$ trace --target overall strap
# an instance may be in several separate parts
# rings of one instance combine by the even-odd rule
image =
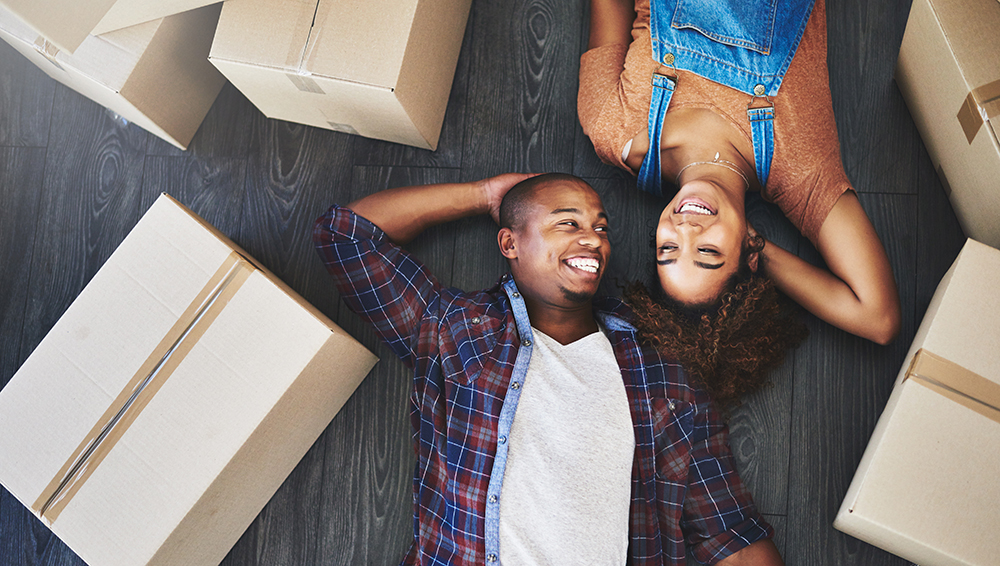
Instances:
[[[750,122],[756,172],[760,186],[763,190],[766,185],[774,152],[774,109],[773,104],[765,107],[748,108],[747,113]]]
[[[643,161],[638,176],[637,187],[656,196],[662,196],[662,178],[660,158],[660,143],[664,118],[676,85],[676,77],[654,73],[652,77],[652,94],[648,119],[649,148]]]

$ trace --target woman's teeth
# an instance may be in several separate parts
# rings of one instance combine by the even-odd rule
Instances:
[[[678,209],[678,213],[682,214],[686,213],[690,213],[706,215],[710,215],[714,214],[710,209],[704,206],[694,203],[689,202],[684,204]]]

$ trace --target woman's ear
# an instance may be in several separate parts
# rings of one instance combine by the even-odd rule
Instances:
[[[498,245],[503,256],[508,259],[517,259],[517,253],[514,233],[510,229],[505,227],[500,229],[498,233]]]
[[[747,262],[749,267],[752,272],[756,273],[758,268],[758,264],[760,252],[753,252],[748,255]]]

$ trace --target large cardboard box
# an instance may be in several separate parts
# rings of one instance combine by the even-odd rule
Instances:
[[[0,393],[0,482],[85,561],[93,566],[178,565],[217,565],[377,361],[372,354],[218,232],[169,197],[160,196]]]
[[[344,2],[336,0],[231,0],[225,3],[209,60],[268,117],[290,121],[428,149],[436,149],[472,0],[371,0],[364,2]]]
[[[185,150],[226,81],[207,60],[221,5],[213,5],[98,36],[89,36],[72,55],[60,50],[0,6],[0,36],[54,79],[178,147]]]
[[[994,247],[1000,247],[1000,81],[1000,3],[996,0],[914,0],[901,46],[895,75],[897,82],[966,235]]]
[[[88,35],[96,35],[150,21],[210,4],[220,0],[4,0],[0,0],[0,8],[5,8],[60,50],[72,53],[85,41]]]
[[[835,528],[923,566],[995,566],[1000,556],[1000,475],[1000,287],[1000,251],[970,239],[939,285],[915,337],[889,399],[834,522]]]

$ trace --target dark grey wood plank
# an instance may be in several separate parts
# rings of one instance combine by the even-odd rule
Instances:
[[[358,137],[354,145],[354,161],[356,165],[384,166],[460,167],[462,163],[465,119],[467,105],[468,85],[471,69],[470,64],[472,36],[471,16],[465,32],[437,147],[434,151],[383,141]]]
[[[56,82],[49,77],[7,43],[0,41],[0,146],[23,146],[44,147],[48,142],[51,109]]]
[[[21,354],[30,352],[138,221],[141,183],[144,155],[149,134],[136,126],[122,126],[103,108],[60,85],[55,96],[52,133],[48,148],[43,189],[39,209],[38,232],[33,256]]]
[[[166,193],[179,201],[212,225],[230,237],[239,233],[243,218],[243,212],[246,189],[246,173],[247,165],[245,159],[221,158],[200,158],[192,154],[180,157],[147,156],[145,163],[140,210],[146,211],[162,193]]]
[[[916,175],[912,165],[918,150],[918,136],[907,109],[892,80],[896,60],[909,10],[910,0],[895,0],[884,2],[866,2],[862,0],[827,0],[828,60],[831,90],[845,169],[849,178],[859,192],[882,192],[915,194]]]
[[[510,171],[572,171],[573,155],[580,23],[583,13],[580,2],[561,2],[553,0],[513,0],[508,2],[475,2],[472,9],[471,22],[475,29],[470,63],[474,72],[470,78],[463,162],[463,168],[472,175],[480,177]]]
[[[0,263],[4,268],[0,272],[0,334],[3,338],[0,342],[0,390],[5,385],[25,359],[20,350],[21,335],[27,301],[30,270],[37,230],[38,208],[42,188],[45,160],[45,150],[32,148],[0,148],[0,243]]]
[[[795,364],[788,519],[796,527],[788,532],[788,553],[785,558],[788,564],[808,564],[879,565],[904,564],[902,560],[834,530],[832,524],[880,413],[883,408],[915,330],[912,312],[916,290],[912,278],[897,275],[915,273],[916,241],[916,196],[890,195],[863,195],[861,202],[883,242],[899,284],[903,318],[901,334],[891,345],[884,347],[851,335],[808,317],[811,336],[796,354]],[[802,255],[817,261],[817,254],[810,245],[802,245]]]
[[[245,96],[230,83],[226,82],[192,140],[186,152],[155,136],[151,136],[147,155],[180,156],[186,153],[201,156],[245,158],[249,150],[253,122],[262,115]]]
[[[918,163],[918,209],[917,230],[918,240],[915,277],[916,285],[915,320],[918,326],[942,277],[954,261],[966,240],[941,181],[935,171],[926,150],[922,146]]]

